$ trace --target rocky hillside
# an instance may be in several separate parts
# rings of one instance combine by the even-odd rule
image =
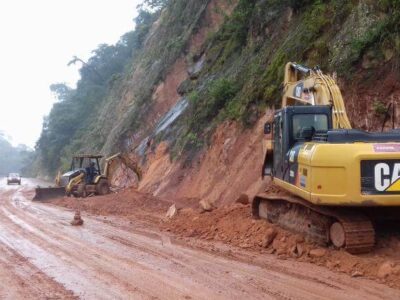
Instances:
[[[37,163],[40,174],[53,175],[59,167],[65,167],[73,152],[102,152],[105,156],[121,150],[139,161],[144,172],[143,180],[138,185],[139,189],[155,194],[187,199],[207,198],[212,201],[229,202],[243,192],[254,194],[262,187],[259,179],[262,156],[262,123],[266,110],[279,104],[284,63],[294,61],[311,66],[319,65],[325,72],[336,73],[346,102],[347,110],[354,127],[370,130],[380,128],[390,102],[398,109],[400,101],[399,77],[400,47],[400,2],[396,0],[369,1],[313,0],[170,0],[157,2],[152,10],[140,12],[135,30],[124,35],[116,46],[102,45],[81,69],[82,77],[75,91],[59,83],[52,87],[59,99],[44,125],[42,135],[37,146]],[[115,168],[114,181],[122,185],[131,184],[136,180],[121,168]],[[400,118],[400,108],[391,117],[398,126]]]

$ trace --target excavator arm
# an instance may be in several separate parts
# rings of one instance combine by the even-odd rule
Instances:
[[[289,106],[310,106],[323,105],[331,107],[332,111],[332,127],[335,129],[350,129],[352,128],[346,112],[343,98],[339,88],[332,76],[323,74],[321,70],[317,67],[312,69],[293,62],[288,62],[285,67],[284,84],[283,94],[281,108]],[[262,170],[262,175],[272,175],[272,171],[271,167],[273,158],[273,154],[272,137],[271,132],[264,132],[267,134],[264,145],[264,162]],[[268,122],[272,129],[273,116]]]
[[[317,67],[313,69],[294,63],[291,62],[287,63],[285,68],[284,89],[284,94],[282,100],[282,107],[300,105],[327,105],[332,107],[333,128],[338,129],[350,129],[352,128],[345,109],[344,101],[339,88],[332,76],[323,74],[321,70]]]
[[[120,153],[111,156],[107,158],[106,157],[104,170],[103,173],[102,177],[103,176],[107,178],[109,177],[109,169],[111,164],[117,159],[118,159],[129,168],[135,172],[138,177],[140,181],[142,177],[142,172],[140,168],[136,162],[130,159],[124,155]]]

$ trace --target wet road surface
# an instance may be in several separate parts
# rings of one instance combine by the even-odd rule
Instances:
[[[331,272],[318,266],[299,262],[278,260],[275,256],[263,255],[263,265],[248,263],[176,244],[167,236],[150,228],[146,230],[135,230],[102,221],[101,218],[83,215],[85,223],[80,227],[74,227],[70,225],[74,212],[49,205],[30,201],[33,196],[33,189],[37,182],[24,179],[21,186],[7,186],[1,178],[0,189],[0,299],[202,299],[400,299],[400,291],[368,280]]]

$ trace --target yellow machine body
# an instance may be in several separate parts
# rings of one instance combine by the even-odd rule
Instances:
[[[252,213],[255,218],[262,218],[298,233],[303,234],[312,240],[323,245],[332,243],[336,248],[343,248],[352,253],[368,252],[375,246],[375,235],[374,220],[400,220],[400,130],[375,133],[352,129],[340,90],[333,76],[323,74],[319,68],[311,69],[292,62],[286,64],[281,108],[265,124],[264,162],[262,170],[262,176],[271,176],[273,183],[281,188],[280,190],[268,187],[265,192],[254,196],[252,203]]]
[[[297,179],[295,185],[289,183],[278,178],[273,179],[277,185],[310,202],[317,205],[348,206],[400,206],[400,160],[399,163],[399,169],[395,171],[395,174],[382,174],[381,183],[388,185],[382,193],[373,195],[362,193],[361,180],[361,161],[366,161],[377,160],[381,161],[394,160],[399,160],[399,152],[377,152],[376,145],[380,145],[385,150],[385,144],[373,143],[355,143],[337,144],[305,143],[299,152],[298,159],[298,170],[296,176]],[[395,145],[400,150],[400,143],[394,144],[388,144],[389,149]]]

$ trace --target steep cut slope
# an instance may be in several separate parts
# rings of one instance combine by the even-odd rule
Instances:
[[[393,16],[383,14],[382,8],[361,2],[339,8],[340,3],[333,1],[323,4],[318,2],[297,8],[287,5],[264,1],[252,4],[246,1],[239,1],[238,5],[216,35],[209,38],[196,54],[191,56],[194,60],[187,70],[189,78],[175,88],[189,98],[189,110],[165,132],[146,140],[147,151],[140,149],[145,175],[139,186],[140,190],[170,197],[204,199],[221,203],[233,201],[243,192],[252,196],[264,187],[260,179],[260,166],[262,158],[262,136],[263,115],[266,104],[273,105],[279,102],[279,84],[282,79],[283,65],[288,60],[302,61],[321,66],[328,70],[337,70],[350,118],[357,129],[380,130],[388,104],[398,107],[399,95],[398,72],[395,67],[399,55],[394,49],[388,50],[382,40],[373,41],[369,36]],[[232,32],[223,40],[224,34],[235,24],[235,30],[240,31],[238,19],[247,26],[243,44],[233,46],[236,41]],[[231,87],[233,91],[228,99],[224,99],[224,95]],[[397,126],[400,112],[396,109],[394,119]],[[319,15],[333,18],[333,21],[321,20]],[[177,73],[174,69],[168,76],[176,78]],[[385,128],[392,127],[389,119]],[[376,88],[373,83],[380,81]],[[165,141],[157,146],[160,139]],[[222,121],[228,118],[235,121]],[[357,28],[357,32],[350,29]]]
[[[262,152],[262,126],[266,109],[279,103],[284,63],[294,61],[312,66],[319,65],[325,72],[336,72],[345,98],[349,116],[355,127],[371,130],[379,129],[386,117],[386,129],[399,124],[400,109],[387,111],[390,102],[394,108],[399,107],[399,5],[396,1],[330,1],[308,0],[303,1],[249,0],[169,0],[162,9],[153,14],[144,12],[134,35],[136,43],[123,43],[133,49],[133,56],[117,74],[107,73],[107,84],[100,85],[99,99],[90,115],[72,129],[59,152],[66,159],[75,151],[98,151],[106,155],[119,151],[125,152],[140,162],[145,175],[138,187],[143,191],[183,198],[206,198],[213,202],[232,202],[241,192],[256,193],[263,186],[259,178]],[[118,166],[114,173],[114,181],[125,186],[136,182],[131,173]],[[38,146],[39,154],[48,152],[49,148],[44,141]],[[79,84],[84,85],[88,75],[96,77],[86,69]],[[51,132],[58,126],[48,123],[44,131]],[[74,114],[77,106],[64,105]],[[63,161],[52,165],[53,172]],[[85,101],[85,96],[75,101]]]

